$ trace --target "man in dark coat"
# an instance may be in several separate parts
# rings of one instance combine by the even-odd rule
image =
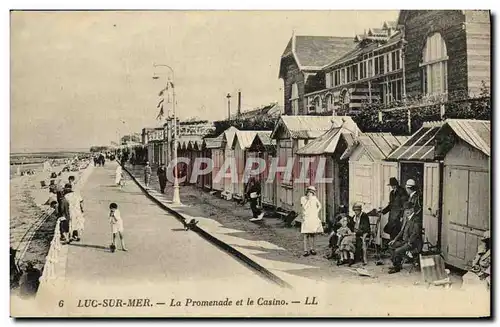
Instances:
[[[408,197],[407,192],[399,185],[398,181],[395,177],[391,177],[390,180],[389,185],[391,188],[389,203],[386,207],[381,210],[381,214],[385,214],[389,213],[388,223],[384,226],[384,232],[390,235],[390,240],[394,239],[401,229],[401,219],[403,212],[403,204],[407,201]]]
[[[406,189],[408,196],[408,201],[414,204],[414,211],[415,217],[417,217],[422,223],[422,206],[421,195],[419,191],[417,189],[415,181],[412,179],[408,179],[406,183]]]
[[[261,209],[261,183],[254,178],[251,178],[247,186],[246,195],[249,199],[253,217],[249,220],[253,222],[258,221],[263,219],[264,214]]]
[[[158,168],[157,171],[157,175],[159,180],[160,188],[161,193],[165,193],[165,191],[167,180],[167,176],[165,164],[161,164]]]
[[[358,203],[353,205],[354,216],[350,220],[348,226],[356,235],[356,253],[361,253],[363,258],[363,263],[366,264],[367,262],[367,251],[365,239],[367,238],[371,231],[370,228],[370,222],[369,217],[366,213],[362,211],[362,206]]]
[[[422,227],[421,222],[416,215],[414,209],[414,204],[411,202],[406,202],[404,206],[404,218],[403,227],[394,240],[392,240],[389,244],[393,250],[392,261],[394,266],[389,270],[389,274],[395,273],[400,271],[402,267],[402,261],[405,255],[411,254],[413,256],[420,252],[422,247]]]

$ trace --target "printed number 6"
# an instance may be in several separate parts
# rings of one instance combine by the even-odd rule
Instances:
[[[59,303],[59,307],[63,307],[64,305],[64,300],[60,300]]]

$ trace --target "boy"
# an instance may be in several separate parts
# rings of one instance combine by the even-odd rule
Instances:
[[[112,232],[112,243],[110,247],[111,251],[114,252],[116,248],[115,243],[116,234],[118,234],[120,238],[122,249],[124,251],[128,251],[125,247],[123,233],[123,221],[121,217],[120,212],[118,209],[118,205],[115,203],[111,203],[109,207],[110,209],[110,215],[109,215]]]

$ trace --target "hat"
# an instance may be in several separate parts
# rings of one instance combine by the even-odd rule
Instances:
[[[71,191],[72,189],[72,184],[68,183],[66,185],[65,183],[64,189],[67,191]]]
[[[339,213],[348,213],[348,209],[347,206],[343,205],[340,205],[339,208]]]
[[[308,186],[306,190],[306,191],[310,191],[316,193],[316,188],[313,186]]]
[[[412,179],[408,179],[406,183],[406,187],[412,187],[416,186],[416,184],[414,180]]]
[[[357,208],[361,209],[362,207],[361,203],[355,203],[353,206],[353,211],[356,207]]]
[[[405,202],[403,206],[403,209],[414,209],[414,203],[407,201],[409,202]]]
[[[395,177],[391,177],[389,181],[389,184],[387,185],[392,186],[397,186],[399,185],[398,181]]]

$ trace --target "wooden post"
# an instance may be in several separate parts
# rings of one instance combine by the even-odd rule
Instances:
[[[378,121],[382,123],[383,121],[382,112],[379,108],[378,115]]]
[[[443,104],[441,104],[440,109],[440,115],[441,119],[444,119],[445,113],[445,105]]]
[[[408,127],[409,134],[411,135],[411,111],[409,108],[407,111]]]
[[[372,98],[371,85],[371,81],[368,81],[369,93],[369,103],[372,103]]]

